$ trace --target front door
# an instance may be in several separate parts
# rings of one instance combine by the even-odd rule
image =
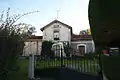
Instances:
[[[79,46],[78,50],[79,48],[79,55],[82,56],[84,55],[85,51],[85,46]]]

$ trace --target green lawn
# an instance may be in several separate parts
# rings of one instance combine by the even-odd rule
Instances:
[[[18,62],[20,66],[20,70],[15,72],[11,72],[13,73],[10,75],[9,74],[8,80],[28,80],[27,75],[28,77],[28,60],[19,60]]]

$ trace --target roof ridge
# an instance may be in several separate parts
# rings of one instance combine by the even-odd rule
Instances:
[[[42,31],[47,27],[53,23],[59,22],[60,23],[67,26],[68,28],[72,29],[72,27],[56,19],[46,25],[40,29]]]

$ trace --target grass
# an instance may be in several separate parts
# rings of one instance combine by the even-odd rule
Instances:
[[[28,60],[19,60],[18,62],[20,66],[20,70],[15,72],[13,72],[8,76],[8,80],[28,80]]]
[[[74,65],[76,67],[80,67],[82,68],[77,70],[80,70],[82,73],[82,71],[85,72],[91,72],[91,73],[93,72],[91,71],[96,72],[95,70],[97,70],[95,68],[97,67],[91,64],[96,64],[97,62],[98,61],[95,62],[91,60],[76,60],[78,61],[72,60],[63,60],[63,64],[69,65],[70,64]],[[26,59],[22,59],[18,61],[18,63],[20,66],[20,70],[15,72],[11,72],[13,73],[8,76],[8,80],[28,80],[28,60]],[[37,64],[37,68],[41,69],[44,68],[57,67],[57,66],[60,67],[61,65],[61,64],[60,60],[47,60],[45,61],[41,60],[37,60],[36,62]]]

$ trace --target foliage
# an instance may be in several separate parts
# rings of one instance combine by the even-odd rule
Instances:
[[[66,44],[64,44],[64,52],[65,52],[67,57],[71,56],[69,55],[72,54],[73,50],[70,44],[68,43]]]
[[[22,54],[23,49],[24,45],[24,41],[32,34],[34,29],[33,30],[29,29],[26,30],[26,32],[21,32],[21,28],[22,24],[21,23],[19,24],[15,24],[15,22],[23,16],[31,13],[20,14],[11,16],[10,15],[9,13],[10,9],[9,7],[6,13],[2,12],[1,14],[0,23],[0,76],[7,74],[7,73],[13,69],[14,66],[15,68],[17,57],[21,54]]]
[[[120,42],[119,44],[120,38],[120,29],[119,25],[120,26],[119,22],[120,18],[120,11],[118,11],[120,6],[119,3],[120,1],[118,0],[113,1],[107,0],[90,0],[89,5],[89,21],[91,29],[92,36],[95,43],[97,53],[99,53],[101,55],[103,49],[107,47],[107,48],[110,47],[119,47],[120,49]],[[101,62],[102,64],[102,68],[104,73],[109,80],[119,80],[120,78],[120,63],[119,65],[120,57],[118,56],[103,56],[105,57],[101,58],[102,62]]]
[[[94,52],[90,52],[90,53],[83,55],[86,57],[90,57],[94,59],[95,58],[99,58],[99,54]]]
[[[53,56],[54,54],[55,53],[51,50],[52,48],[53,42],[51,41],[46,41],[42,42],[42,48],[41,55],[44,56]]]
[[[87,30],[81,30],[79,34],[80,35],[88,35],[88,34]]]
[[[119,12],[120,14],[119,10],[118,12],[120,6],[119,3],[120,1],[118,0],[113,1],[107,0],[99,0],[93,1],[95,0],[90,0],[89,4],[89,8],[88,12],[89,16],[89,20],[92,36],[96,46],[105,47],[105,46],[120,47],[119,40],[120,42],[120,29],[119,25],[120,26],[119,22],[120,16]]]
[[[87,30],[88,35],[91,35],[91,29],[90,28],[88,29]]]

